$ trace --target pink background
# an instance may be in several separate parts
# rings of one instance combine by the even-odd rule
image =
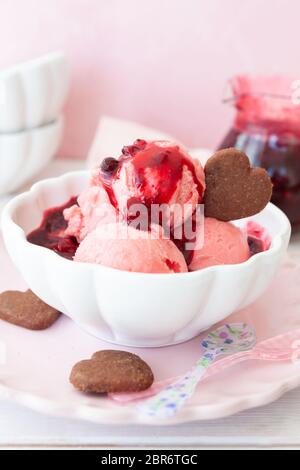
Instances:
[[[221,103],[225,82],[229,77],[238,72],[279,72],[300,75],[300,4],[298,0],[76,0],[0,0],[0,67],[53,50],[63,49],[69,57],[72,73],[72,88],[66,108],[66,132],[60,154],[64,156],[84,157],[89,147],[99,118],[103,113],[134,120],[155,127],[173,135],[190,146],[216,146],[226,130],[232,117],[232,111]]]

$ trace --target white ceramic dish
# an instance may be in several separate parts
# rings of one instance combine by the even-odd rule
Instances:
[[[38,128],[18,133],[0,135],[0,195],[11,193],[15,191],[21,187],[44,168],[55,155],[61,141],[63,126],[63,118],[60,118],[53,123]]]
[[[65,54],[57,52],[49,54],[31,61],[25,62],[4,70],[0,70],[0,133],[5,133],[18,132],[47,124],[57,119],[59,116],[66,99],[69,88],[69,69]]]
[[[290,233],[290,225],[285,215],[270,203],[264,211],[253,218],[267,228],[272,237],[272,246],[269,251],[256,255],[246,262],[238,265],[217,266],[191,273],[175,274],[146,274],[121,271],[98,265],[77,263],[64,259],[48,249],[31,244],[26,239],[26,234],[39,225],[44,210],[64,203],[72,196],[79,194],[87,184],[89,172],[73,172],[61,177],[42,181],[34,185],[30,191],[14,198],[4,210],[2,220],[3,235],[9,254],[32,290],[47,303],[66,314],[89,333],[107,341],[125,345],[153,347],[179,343],[193,337],[203,330],[224,319],[233,312],[245,307],[255,301],[271,283],[289,243]]]

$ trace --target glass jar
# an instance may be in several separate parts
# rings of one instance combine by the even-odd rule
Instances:
[[[235,147],[245,152],[254,166],[260,166],[266,169],[272,179],[274,187],[272,201],[287,214],[294,228],[300,227],[300,80],[279,76],[251,76],[241,75],[235,77],[229,82],[230,88],[230,96],[223,101],[235,105],[236,113],[233,125],[231,129],[224,139],[219,148]]]

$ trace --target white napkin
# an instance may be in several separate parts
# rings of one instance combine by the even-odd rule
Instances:
[[[138,138],[149,140],[166,140],[178,142],[178,139],[160,131],[147,127],[131,121],[123,120],[104,115],[100,120],[92,145],[88,154],[87,164],[89,168],[93,168],[99,165],[102,160],[107,157],[118,157],[123,146],[131,144]],[[208,157],[212,155],[213,151],[208,149],[198,148],[188,150],[193,158],[197,158],[204,164]]]

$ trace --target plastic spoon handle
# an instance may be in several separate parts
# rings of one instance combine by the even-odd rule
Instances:
[[[291,360],[292,355],[294,351],[290,350],[286,350],[269,352],[265,352],[258,350],[254,350],[237,353],[213,364],[208,372],[209,376],[220,372],[228,368],[239,364],[245,361],[251,360],[270,361],[287,361]]]
[[[191,370],[182,377],[172,383],[154,397],[144,402],[138,406],[139,411],[145,415],[164,419],[175,415],[183,405],[193,394],[197,385],[206,373],[209,366],[215,361],[217,357],[231,355],[251,350],[254,346],[256,342],[256,338],[255,333],[252,327],[244,323],[238,323],[234,324],[227,324],[209,333],[208,336],[201,341],[201,347],[204,352]]]
[[[217,356],[213,356],[210,358],[203,358],[197,362],[196,366],[189,372],[168,386],[157,395],[137,407],[143,414],[151,417],[166,418],[172,417],[194,393],[196,387],[200,380],[204,377],[210,364],[214,361]]]

